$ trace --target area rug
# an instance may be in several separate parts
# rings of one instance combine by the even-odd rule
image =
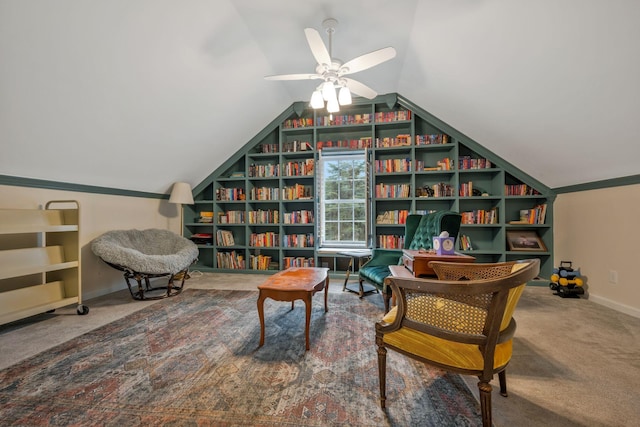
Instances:
[[[324,312],[323,295],[314,297],[311,324],[311,349],[305,353],[304,304],[299,300],[292,311],[290,303],[267,300],[265,304],[266,337],[264,346],[258,348],[260,331],[256,306],[257,292],[188,289],[178,296],[164,300],[17,364],[0,372],[0,419],[3,425],[34,426],[440,426],[475,426],[481,424],[479,405],[460,376],[448,374],[392,352],[388,354],[388,392],[386,413],[379,408],[377,356],[374,340],[374,323],[382,314],[382,298],[369,297],[360,299],[351,294],[329,293],[329,313]]]

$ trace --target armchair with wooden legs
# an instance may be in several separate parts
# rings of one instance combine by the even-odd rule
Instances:
[[[539,259],[485,264],[466,264],[442,262],[430,262],[439,279],[428,279],[389,277],[385,279],[397,299],[397,304],[375,327],[378,356],[381,408],[386,408],[386,360],[387,348],[445,370],[478,377],[483,426],[491,426],[491,384],[494,374],[498,373],[501,395],[507,396],[505,369],[512,355],[512,340],[516,327],[515,320],[511,317],[527,282],[538,275],[540,267]]]

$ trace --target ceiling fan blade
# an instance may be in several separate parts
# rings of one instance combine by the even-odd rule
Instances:
[[[312,53],[318,64],[324,64],[331,65],[332,61],[331,57],[318,31],[312,28],[305,28],[305,34],[310,48]]]
[[[352,92],[368,99],[372,99],[377,96],[377,92],[365,85],[355,80],[348,78],[344,78],[346,85],[349,89]]]
[[[315,74],[303,73],[305,74],[291,74],[275,75],[265,76],[264,79],[267,80],[298,80],[319,79],[323,77],[321,75]]]
[[[396,57],[396,50],[392,47],[386,47],[357,57],[349,61],[342,65],[341,70],[345,70],[341,74],[347,74],[356,73],[372,67]]]

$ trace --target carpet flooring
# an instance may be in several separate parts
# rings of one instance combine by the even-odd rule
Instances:
[[[257,291],[187,289],[181,295],[161,301],[49,349],[0,371],[0,415],[3,425],[38,426],[42,425],[115,426],[161,425],[230,426],[480,426],[479,405],[459,375],[450,375],[392,352],[388,354],[388,408],[386,413],[379,409],[377,359],[374,341],[374,322],[380,318],[382,303],[380,298],[358,299],[349,294],[329,293],[329,313],[324,313],[322,298],[314,297],[311,326],[311,351],[304,352],[304,305],[300,300],[292,311],[290,304],[268,300],[265,304],[266,337],[264,346],[258,347],[260,332],[256,309]]]

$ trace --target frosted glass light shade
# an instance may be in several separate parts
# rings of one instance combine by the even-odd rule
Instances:
[[[176,182],[173,186],[169,200],[169,203],[180,204],[194,204],[194,201],[190,184],[183,182]]]
[[[341,105],[349,105],[352,103],[352,99],[350,91],[346,86],[344,86],[340,88],[340,89],[338,97],[339,103]]]
[[[320,90],[315,90],[312,95],[311,97],[310,104],[312,108],[316,109],[323,108],[324,106],[324,100],[322,94]]]
[[[339,105],[338,101],[335,97],[333,98],[328,100],[327,103],[327,112],[331,113],[338,112],[339,110]]]
[[[322,87],[322,93],[324,100],[328,101],[333,98],[336,98],[336,92],[333,83],[329,82],[325,82]]]

